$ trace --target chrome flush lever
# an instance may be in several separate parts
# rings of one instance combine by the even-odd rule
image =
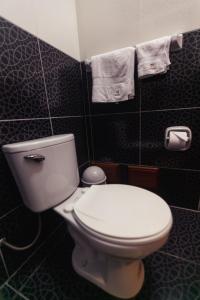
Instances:
[[[32,154],[24,156],[25,159],[37,162],[41,162],[41,161],[45,160],[45,156],[38,154]]]

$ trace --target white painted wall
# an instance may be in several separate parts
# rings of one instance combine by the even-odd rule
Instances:
[[[200,0],[100,0],[76,0],[78,16],[79,38],[82,59],[88,58],[93,55],[142,42],[166,35],[170,35],[176,33],[188,31],[195,29],[200,28]]]
[[[200,28],[200,0],[0,0],[0,15],[26,30],[30,32],[59,49],[77,59],[82,59],[89,58],[93,55],[132,45],[168,34],[189,31],[193,29]]]
[[[33,34],[64,52],[69,55],[79,60],[80,60],[80,55],[76,11],[75,0],[0,0],[0,15],[5,18],[24,29]]]

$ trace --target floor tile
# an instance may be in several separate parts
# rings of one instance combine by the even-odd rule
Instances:
[[[24,300],[28,298],[24,297],[23,296],[23,295],[17,293],[17,290],[16,292],[10,287],[6,285],[1,289],[0,290],[0,300]]]
[[[174,220],[173,228],[167,244],[160,250],[194,262],[200,264],[200,212],[195,212],[195,211],[173,208],[172,209]]]
[[[1,220],[0,225],[0,233],[1,237],[6,237],[7,241],[14,245],[23,246],[29,244],[35,238],[38,228],[38,216],[30,211],[26,208],[21,206],[16,210],[14,211],[6,217]],[[14,251],[10,249],[5,246],[2,247],[2,251],[5,259],[8,270],[10,276],[20,267],[45,240],[58,225],[63,221],[54,211],[48,211],[41,214],[42,221],[42,227],[40,236],[34,246],[29,249],[25,251]]]
[[[1,253],[0,254],[0,287],[7,279],[7,274],[2,260]]]
[[[158,253],[155,254],[145,259],[145,282],[143,287],[141,291],[135,300],[200,300],[200,266],[177,259],[171,256]]]
[[[48,257],[55,248],[60,242],[61,240],[65,239],[66,233],[66,224],[62,223],[58,228],[53,231],[51,235],[43,242],[34,253],[34,254],[30,256],[23,266],[12,276],[9,278],[8,283],[13,287],[17,289],[20,289],[22,285],[26,284],[25,283],[35,270],[40,265],[42,261]]]

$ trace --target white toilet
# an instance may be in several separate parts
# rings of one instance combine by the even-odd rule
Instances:
[[[73,266],[77,273],[100,287],[107,292],[119,298],[131,298],[139,292],[144,282],[144,267],[141,259],[156,251],[166,243],[172,226],[172,215],[169,207],[164,200],[155,194],[143,189],[132,186],[116,184],[109,185],[98,185],[87,188],[78,188],[79,182],[79,176],[74,138],[73,134],[66,134],[6,145],[2,148],[19,188],[25,204],[31,211],[40,212],[52,208],[66,219],[69,231],[75,242],[72,258]]]

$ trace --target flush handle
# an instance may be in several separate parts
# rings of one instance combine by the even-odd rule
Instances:
[[[36,162],[40,162],[45,160],[45,156],[38,154],[29,154],[31,155],[27,155],[23,157],[27,160],[35,161]]]

